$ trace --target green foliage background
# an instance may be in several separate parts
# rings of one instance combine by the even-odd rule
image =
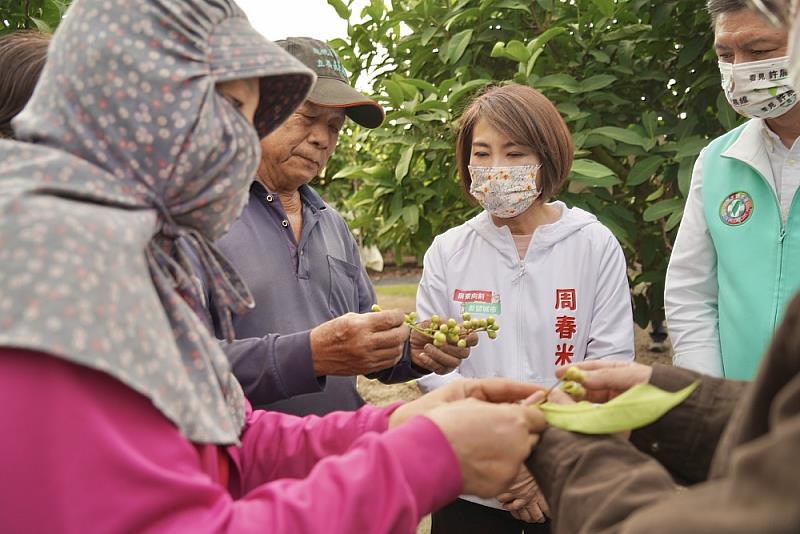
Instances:
[[[576,158],[568,184],[559,199],[594,213],[621,240],[628,260],[636,320],[641,325],[663,318],[663,293],[665,270],[690,183],[693,162],[709,140],[739,123],[721,92],[710,23],[702,0],[661,1],[641,0],[391,0],[374,0],[360,13],[352,13],[346,0],[327,0],[343,18],[362,21],[348,24],[348,38],[331,42],[356,80],[374,73],[372,90],[388,111],[385,126],[372,132],[356,128],[340,140],[341,147],[318,184],[327,198],[341,208],[366,244],[375,244],[382,250],[421,258],[435,235],[463,222],[479,210],[467,201],[458,184],[454,159],[454,127],[469,96],[486,85],[513,81],[537,87],[556,103],[574,135]]]
[[[454,129],[458,116],[471,95],[486,85],[513,81],[537,87],[556,103],[574,135],[576,158],[568,185],[558,198],[592,212],[613,231],[623,245],[628,261],[636,321],[641,325],[663,318],[664,272],[690,183],[693,162],[709,140],[740,123],[722,95],[712,45],[713,37],[703,0],[530,0],[374,0],[358,14],[351,11],[352,0],[327,0],[348,23],[348,37],[331,42],[355,80],[371,80],[373,94],[388,110],[386,125],[370,132],[349,124],[333,159],[317,184],[326,198],[339,207],[363,242],[394,253],[395,259],[410,255],[420,261],[434,236],[465,221],[480,210],[465,197],[458,184],[454,160]],[[0,33],[22,29],[54,30],[72,0],[0,0]]]
[[[44,32],[51,32],[56,28],[72,0],[0,0],[0,35],[7,32],[25,29],[37,29]]]

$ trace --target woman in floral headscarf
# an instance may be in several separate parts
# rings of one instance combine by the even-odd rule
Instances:
[[[421,517],[468,487],[486,495],[501,488],[529,451],[542,420],[537,410],[469,401],[442,404],[468,397],[510,402],[531,394],[533,388],[501,382],[469,383],[404,406],[307,419],[250,410],[222,352],[194,312],[204,306],[194,281],[207,280],[225,333],[230,334],[228,316],[254,306],[250,294],[212,243],[239,213],[259,159],[259,141],[303,100],[314,79],[307,69],[253,31],[243,14],[231,0],[78,0],[54,38],[45,68],[30,103],[13,123],[18,142],[0,141],[0,423],[5,435],[0,444],[0,530],[45,532],[124,531],[409,532]],[[473,430],[491,423],[503,434],[486,439]],[[504,466],[481,466],[481,456]]]

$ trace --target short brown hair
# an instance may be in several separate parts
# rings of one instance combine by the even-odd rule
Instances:
[[[49,34],[33,31],[16,31],[0,37],[0,137],[14,137],[11,121],[25,106],[32,95],[45,63],[50,38]]]
[[[464,187],[468,193],[471,183],[468,167],[470,159],[473,131],[478,120],[482,119],[495,129],[504,133],[516,144],[531,148],[541,160],[542,200],[549,199],[560,190],[570,171],[573,159],[573,142],[567,126],[553,103],[537,90],[527,86],[515,84],[501,86],[494,86],[476,96],[467,107],[461,118],[457,135],[456,153],[459,176]]]

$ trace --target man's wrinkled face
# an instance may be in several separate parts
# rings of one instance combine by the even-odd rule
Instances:
[[[272,184],[277,189],[296,189],[307,183],[322,171],[335,149],[339,134],[345,119],[345,109],[320,106],[306,100],[278,129],[261,140],[262,158],[258,173],[259,178]]]
[[[766,21],[763,17],[749,9],[741,9],[736,11],[724,13],[717,16],[714,26],[715,32],[715,51],[720,62],[738,64],[777,58],[787,55],[788,32],[784,29],[777,28]]]

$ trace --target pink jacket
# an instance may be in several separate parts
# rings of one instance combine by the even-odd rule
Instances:
[[[462,488],[461,472],[449,443],[430,420],[421,416],[386,432],[388,417],[396,406],[383,409],[365,407],[355,412],[338,412],[325,417],[300,418],[278,413],[249,410],[239,448],[190,443],[143,397],[107,375],[41,354],[0,348],[0,424],[4,438],[0,442],[0,530],[6,532],[151,532],[386,533],[413,533],[421,517],[454,499]]]

